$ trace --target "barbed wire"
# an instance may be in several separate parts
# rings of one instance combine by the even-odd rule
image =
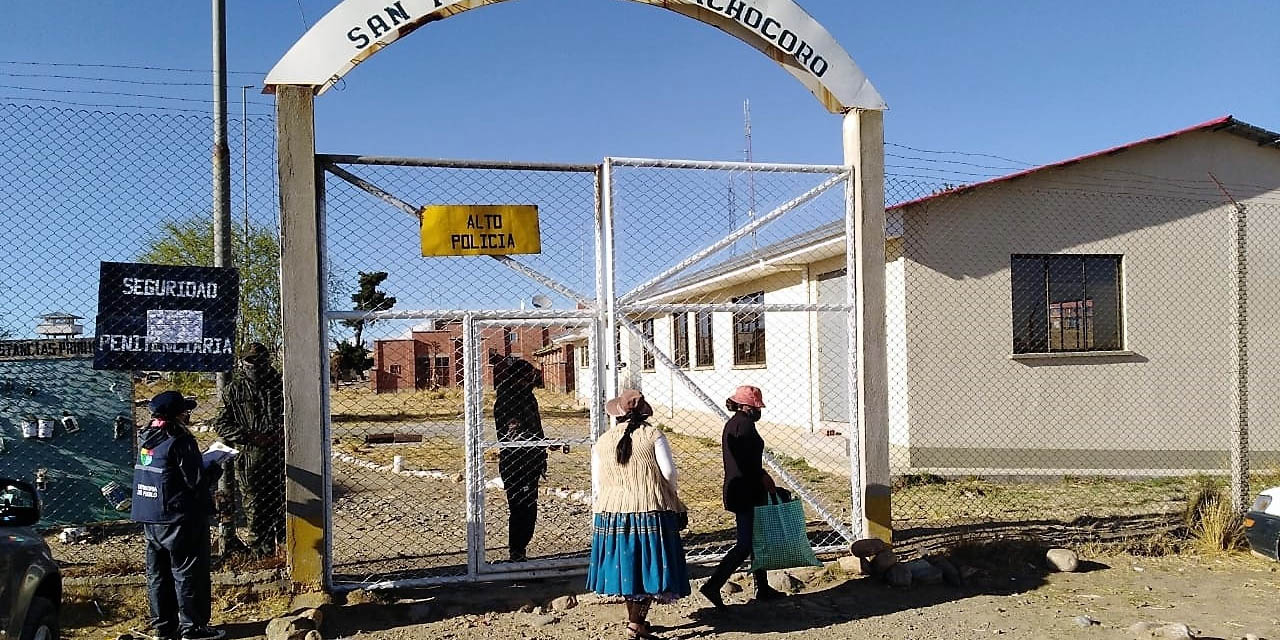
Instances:
[[[0,60],[0,64],[31,66],[38,66],[84,68],[106,68],[151,71],[178,72],[212,73],[212,69],[185,68],[175,67],[161,67],[141,65],[108,64],[104,63],[63,63],[35,61]],[[266,76],[267,72],[263,71],[240,71],[228,70],[227,74],[250,75]]]

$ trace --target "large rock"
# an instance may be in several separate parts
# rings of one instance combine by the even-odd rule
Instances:
[[[868,560],[864,558],[856,556],[841,556],[836,564],[840,572],[849,575],[866,575],[870,573],[870,564]]]
[[[1136,639],[1145,639],[1152,638],[1166,640],[1193,640],[1197,637],[1186,624],[1179,623],[1138,622],[1129,627],[1130,634]]]
[[[856,541],[850,545],[850,553],[854,556],[862,558],[872,558],[880,553],[891,549],[890,545],[884,541],[877,538],[870,538]]]
[[[1063,572],[1074,572],[1078,570],[1079,566],[1079,559],[1077,554],[1073,551],[1066,549],[1056,548],[1049,550],[1046,554],[1046,560],[1049,566],[1056,571]]]
[[[804,583],[799,580],[788,572],[784,571],[775,571],[769,573],[768,583],[775,589],[783,593],[790,594],[799,593],[804,587]]]
[[[898,557],[891,551],[882,551],[873,558],[871,562],[872,571],[874,575],[882,575],[898,563]]]
[[[886,580],[890,586],[897,588],[910,588],[912,584],[912,572],[906,565],[900,564],[895,564],[889,568],[885,575]]]
[[[314,623],[314,628],[318,630],[323,627],[323,610],[316,608],[308,608],[300,611],[295,614],[298,617],[310,620]]]
[[[560,612],[567,611],[577,606],[578,602],[576,596],[571,594],[553,599],[549,606],[550,610]]]
[[[293,636],[304,635],[308,631],[316,630],[316,624],[314,620],[297,616],[288,616],[274,619],[269,622],[266,629],[267,640],[296,640]]]
[[[724,587],[722,588],[722,592],[728,594],[736,594],[744,591],[744,587],[736,581],[730,581],[725,583]]]
[[[912,582],[916,583],[929,585],[942,583],[944,578],[942,570],[935,566],[926,559],[918,559],[903,565],[911,572]]]
[[[927,559],[942,572],[944,582],[949,585],[958,587],[964,585],[965,581],[962,577],[960,572],[957,568],[949,559],[944,556],[933,556]]]
[[[1193,640],[1195,636],[1187,625],[1180,623],[1170,623],[1164,625],[1160,631],[1160,637],[1166,640]]]

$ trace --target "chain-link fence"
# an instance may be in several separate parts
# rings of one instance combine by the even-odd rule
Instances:
[[[848,541],[859,499],[850,476],[851,396],[844,222],[846,177],[842,167],[611,159],[602,165],[533,165],[324,156],[333,423],[332,570],[337,582],[501,577],[581,566],[590,543],[591,443],[610,424],[601,411],[609,388],[640,388],[673,448],[691,524],[685,540],[694,558],[711,559],[732,543],[732,523],[721,498],[723,402],[741,384],[763,388],[766,406],[760,426],[774,479],[804,499],[813,544],[835,550]],[[1223,167],[1222,184],[1158,157],[1121,156],[964,189],[903,174],[887,177],[886,254],[890,452],[897,537],[987,526],[1023,530],[1041,524],[1127,527],[1177,510],[1205,483],[1252,491],[1279,481],[1275,346],[1280,203],[1267,157]],[[221,412],[210,373],[93,368],[93,336],[103,319],[137,310],[99,302],[102,263],[211,265],[209,118],[0,105],[0,214],[7,235],[0,271],[0,475],[33,482],[43,495],[48,533],[90,525],[52,546],[71,573],[141,567],[139,537],[101,524],[123,521],[147,398],[174,387],[200,402],[192,422],[203,447],[220,435],[241,449],[239,490],[219,501],[240,539],[269,554],[282,533],[283,443],[278,379],[237,370],[230,409]],[[233,143],[236,360],[249,342],[280,346],[273,122],[249,120],[247,168]],[[541,251],[512,257],[421,257],[419,216],[425,204],[531,204],[539,206]],[[155,331],[191,336],[181,315],[161,316]],[[1165,147],[1166,157],[1195,158],[1194,149]]]
[[[622,386],[641,389],[655,408],[654,419],[667,433],[682,474],[680,484],[690,515],[690,555],[713,558],[733,545],[734,516],[724,509],[722,427],[731,414],[725,403],[740,385],[760,387],[766,404],[757,428],[766,445],[768,471],[778,485],[805,501],[812,543],[819,549],[838,549],[851,541],[852,487],[847,445],[849,396],[846,288],[833,286],[846,267],[844,232],[846,171],[838,166],[616,160],[612,164],[616,275],[622,328]]]
[[[43,520],[55,555],[71,573],[137,570],[144,559],[137,530],[112,525],[128,521],[135,462],[140,462],[138,437],[151,418],[146,402],[161,390],[176,389],[199,402],[191,424],[203,448],[222,434],[252,457],[261,440],[218,433],[236,422],[231,416],[217,420],[220,408],[208,362],[230,367],[249,341],[263,342],[271,353],[279,348],[278,238],[275,187],[274,123],[268,117],[232,122],[233,252],[240,282],[206,277],[206,272],[167,269],[158,265],[211,266],[213,259],[209,117],[150,113],[119,113],[0,104],[0,219],[5,233],[0,258],[0,475],[33,483],[42,494]],[[283,520],[283,457],[278,406],[272,422],[275,436],[271,477],[252,477],[243,484],[252,505],[278,523]],[[248,524],[239,507],[225,502],[241,526]],[[214,337],[234,335],[233,343]],[[244,528],[240,537],[254,539]]]
[[[1037,172],[1015,180],[959,189],[891,175],[887,183],[890,208],[887,259],[891,469],[893,473],[895,530],[904,537],[956,527],[1026,530],[1039,525],[1085,524],[1090,530],[1137,534],[1142,524],[1165,524],[1207,483],[1229,492],[1233,471],[1244,480],[1243,494],[1274,484],[1280,435],[1270,389],[1277,360],[1271,336],[1280,290],[1274,280],[1280,202],[1263,169],[1238,171],[1221,189],[1206,170],[1185,175],[1205,150],[1180,142],[1167,155],[1125,156]],[[1243,465],[1233,465],[1233,451],[1244,452]]]
[[[590,446],[595,416],[596,378],[590,372],[594,312],[577,310],[595,298],[595,253],[596,167],[590,166],[514,165],[397,159],[328,158],[325,187],[328,271],[334,287],[346,283],[348,290],[330,296],[330,312],[352,310],[351,317],[330,322],[329,335],[333,351],[330,399],[333,442],[332,571],[336,583],[453,578],[582,563],[590,541]],[[422,257],[420,215],[422,206],[477,203],[537,205],[541,247],[539,253],[509,257]]]

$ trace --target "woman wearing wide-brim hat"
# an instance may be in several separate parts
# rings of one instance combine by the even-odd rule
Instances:
[[[653,412],[642,394],[634,390],[626,390],[605,405],[606,413],[615,419],[615,425],[598,438],[592,453],[592,464],[594,528],[587,587],[600,595],[624,597],[627,614],[627,638],[655,639],[646,617],[653,602],[671,602],[690,593],[685,554],[680,535],[680,515],[686,511],[678,496],[676,469],[668,441],[662,431],[646,422]]]
[[[726,608],[719,592],[731,575],[752,553],[753,545],[754,510],[757,505],[764,504],[769,493],[776,491],[775,483],[763,466],[764,442],[756,427],[765,406],[761,389],[753,386],[740,386],[726,402],[726,408],[733,414],[725,424],[722,434],[722,448],[725,476],[723,491],[724,508],[735,515],[736,523],[736,541],[734,546],[725,556],[699,592],[718,609]],[[782,593],[774,589],[768,584],[766,571],[753,572],[756,600],[768,600],[783,597]]]

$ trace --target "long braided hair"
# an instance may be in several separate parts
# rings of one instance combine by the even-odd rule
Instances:
[[[632,456],[633,448],[632,433],[645,424],[646,416],[642,415],[641,412],[633,410],[625,416],[617,418],[618,423],[627,422],[625,430],[618,442],[615,453],[617,462],[622,465],[626,465]]]

